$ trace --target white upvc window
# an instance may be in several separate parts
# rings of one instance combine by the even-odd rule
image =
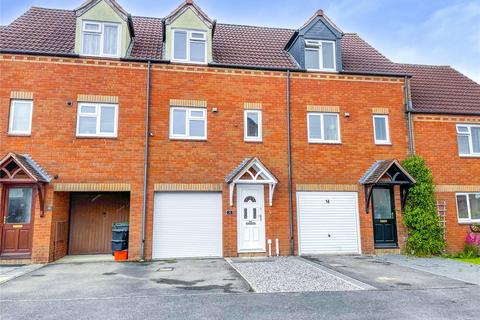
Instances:
[[[313,143],[341,143],[340,131],[339,114],[337,113],[323,113],[311,112],[307,114],[308,140],[308,142]]]
[[[82,103],[79,103],[78,106],[76,135],[79,137],[103,137],[112,138],[117,137],[118,123],[118,105],[114,104],[83,103]]]
[[[92,21],[83,21],[82,26],[82,32],[81,51],[82,55],[112,57],[120,57],[121,41],[121,25],[117,23],[113,23]]]
[[[202,108],[170,107],[170,139],[207,140],[207,114],[206,109]]]
[[[336,62],[335,41],[308,40],[305,40],[305,67],[307,70],[318,71],[336,71]]]
[[[375,144],[380,145],[390,145],[391,143],[390,139],[389,126],[389,120],[388,115],[374,115],[373,118],[374,128],[374,132]]]
[[[457,130],[458,147],[460,156],[471,156],[480,157],[480,125],[462,124],[457,124],[456,128]]]
[[[459,223],[480,223],[480,193],[457,193],[456,196],[457,207],[458,219]]]
[[[10,108],[9,129],[8,133],[14,135],[30,135],[31,133],[32,122],[33,108],[33,101],[29,100],[12,100]]]
[[[244,110],[244,140],[247,141],[262,142],[262,110]]]
[[[172,58],[172,61],[194,63],[203,64],[207,63],[207,39],[205,31],[188,30],[180,29],[174,29],[172,32],[172,50],[171,54]]]

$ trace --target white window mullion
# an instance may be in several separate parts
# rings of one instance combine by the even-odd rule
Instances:
[[[468,220],[472,220],[471,208],[470,203],[470,199],[469,194],[465,194],[467,205],[468,211],[467,209],[468,213]]]

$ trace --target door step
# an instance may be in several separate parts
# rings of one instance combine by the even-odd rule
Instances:
[[[238,253],[238,257],[264,257],[266,256],[266,252],[247,252],[243,253]]]
[[[10,258],[8,259],[0,259],[0,265],[21,265],[32,264],[31,259],[18,259]]]
[[[401,249],[399,248],[379,248],[374,250],[374,254],[378,256],[390,254],[401,254]]]

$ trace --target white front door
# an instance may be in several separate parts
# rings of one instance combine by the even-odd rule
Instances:
[[[264,190],[263,185],[237,185],[237,212],[238,234],[238,252],[265,252],[265,228],[264,205]]]

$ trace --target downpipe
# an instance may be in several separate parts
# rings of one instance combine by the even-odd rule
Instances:
[[[142,219],[142,229],[141,252],[141,261],[145,261],[145,240],[146,218],[147,192],[148,180],[148,170],[149,148],[149,141],[150,135],[149,126],[150,104],[150,88],[151,66],[151,61],[148,61],[147,66],[147,74],[146,97],[146,109],[145,132],[145,143],[144,166],[143,189]]]
[[[407,116],[407,124],[408,138],[409,154],[412,158],[415,154],[415,151],[413,137],[413,129],[412,108],[412,104],[410,96],[410,90],[409,85],[408,76],[405,76],[404,81],[405,109]]]
[[[290,81],[291,77],[290,70],[287,70],[286,89],[287,111],[287,136],[288,148],[287,152],[288,156],[288,177],[289,199],[289,215],[290,237],[290,255],[294,256],[294,239],[293,216],[293,193],[292,170],[291,142],[291,105]]]

